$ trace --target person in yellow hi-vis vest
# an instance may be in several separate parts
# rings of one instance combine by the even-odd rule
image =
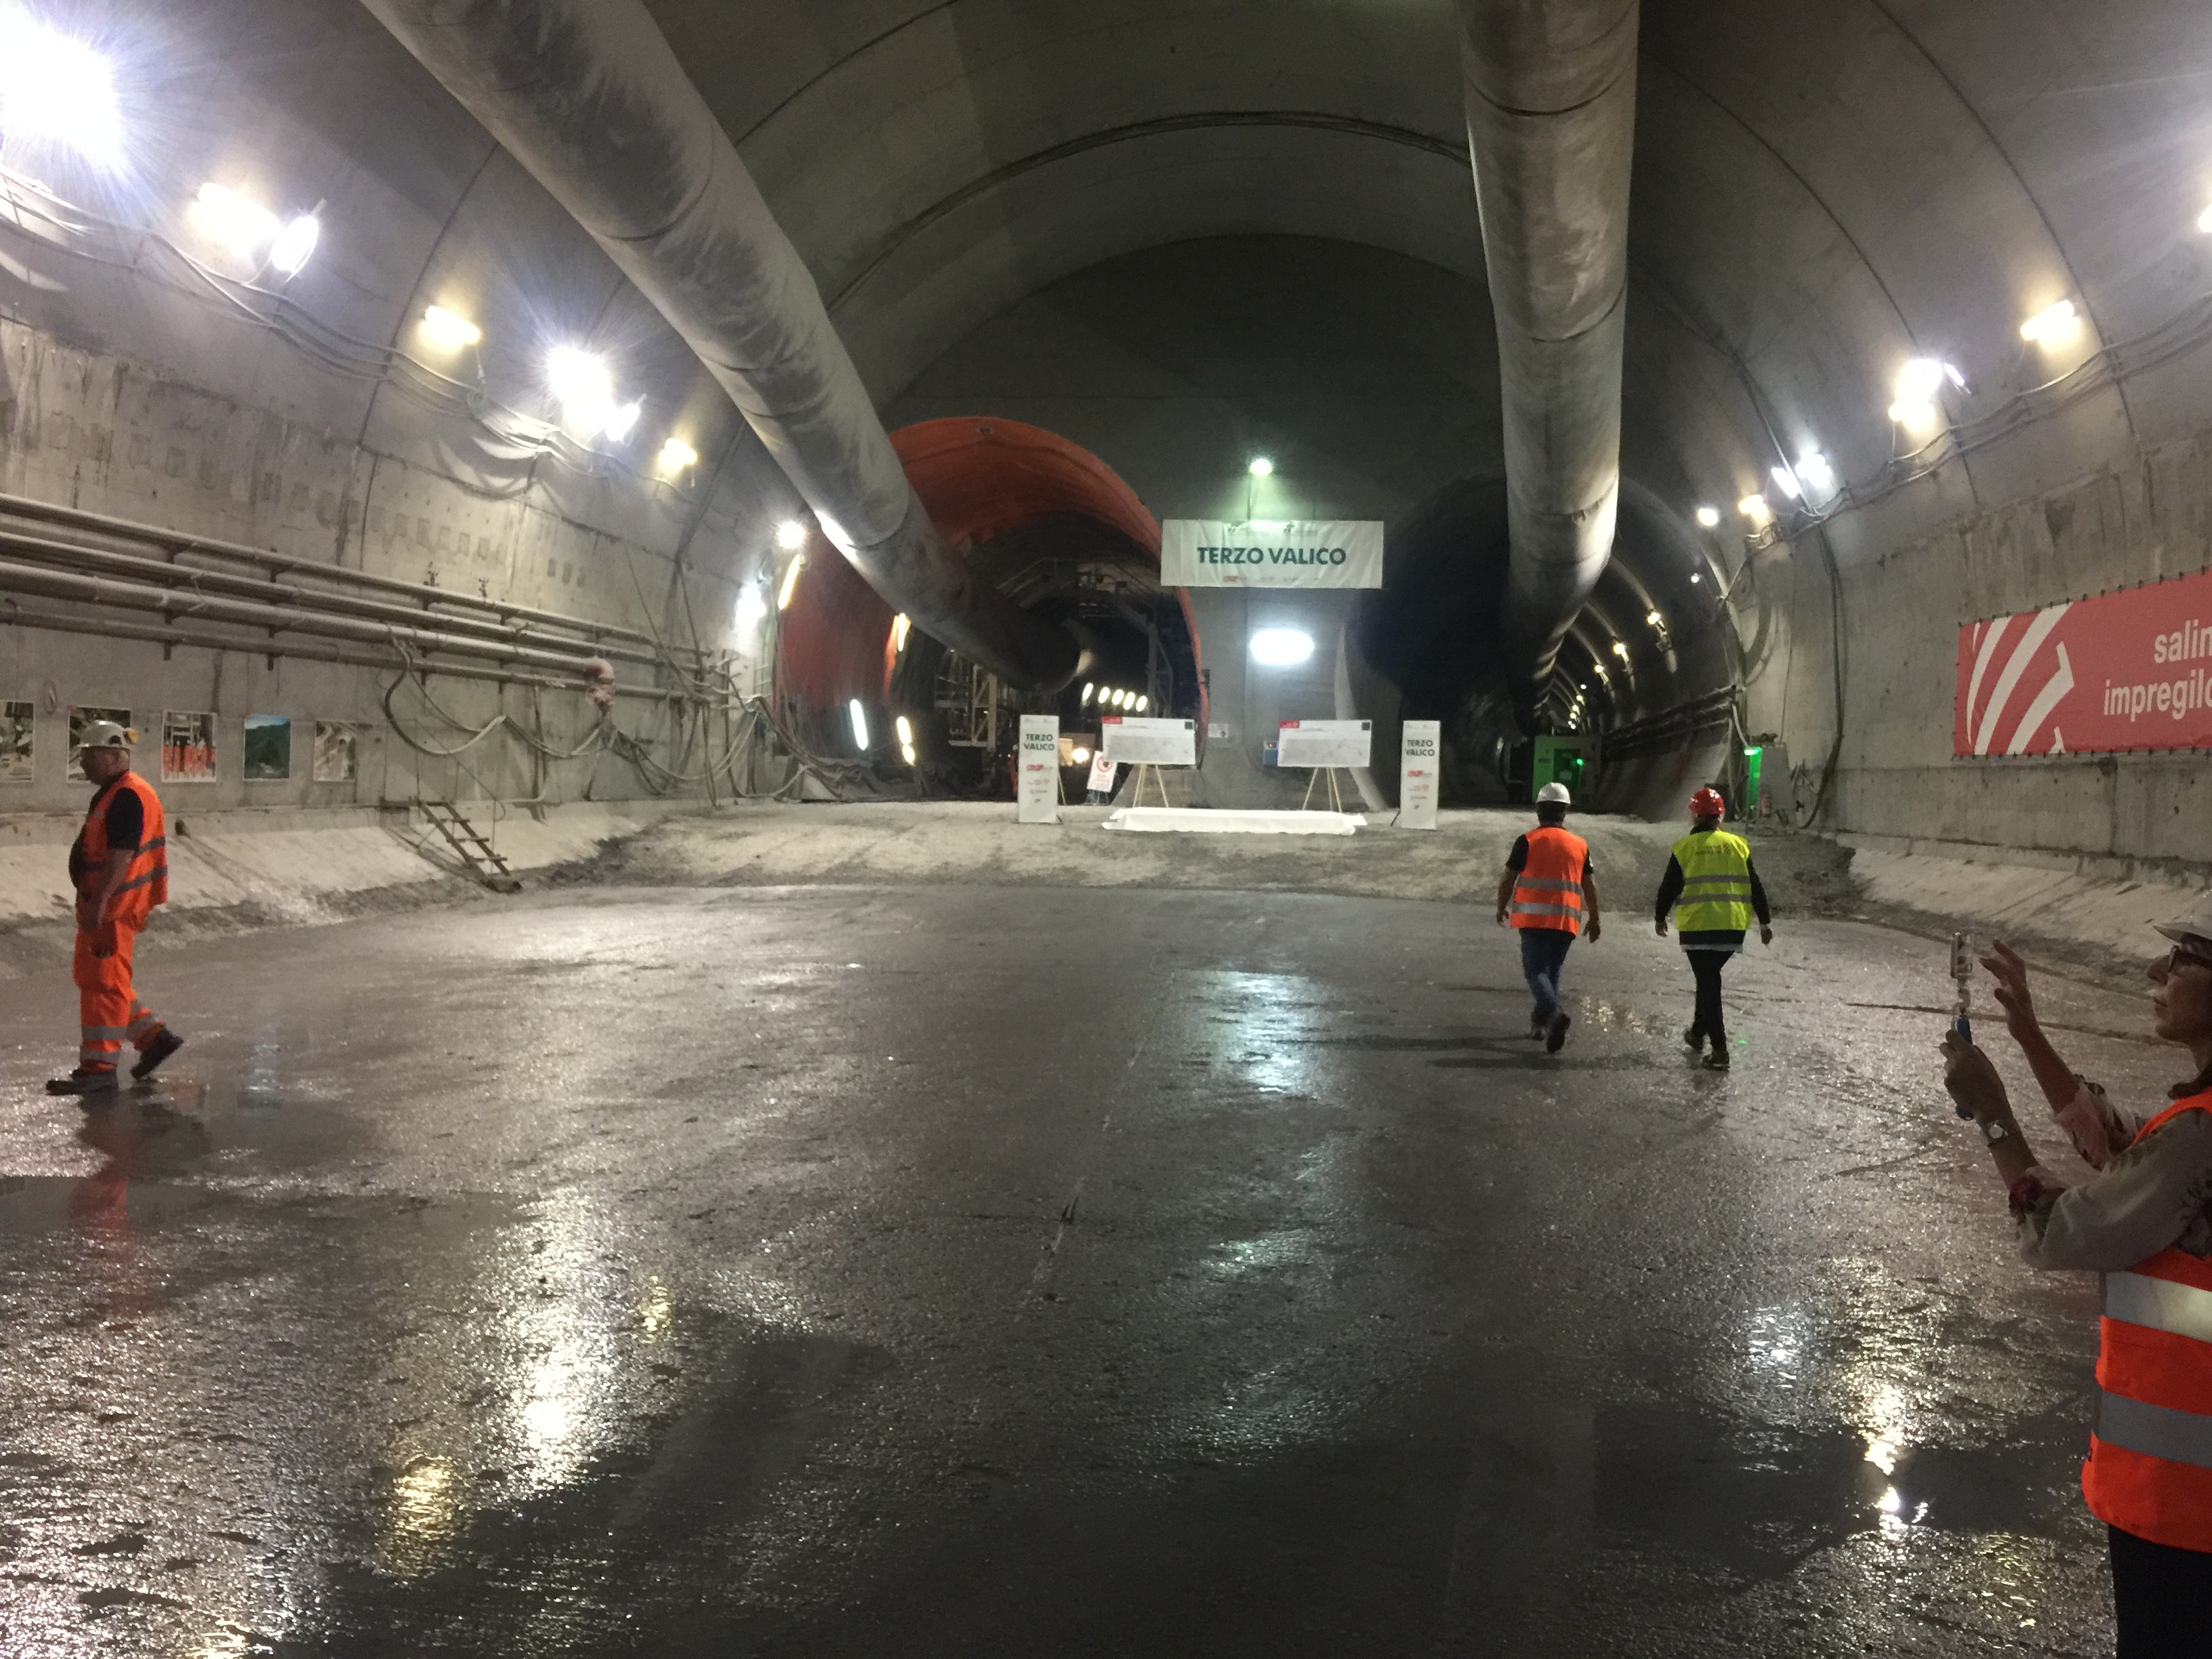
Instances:
[[[1722,969],[1730,956],[1741,949],[1746,933],[1755,913],[1763,942],[1771,945],[1773,935],[1768,902],[1745,840],[1720,830],[1725,807],[1720,792],[1707,787],[1696,792],[1689,804],[1693,823],[1691,832],[1677,842],[1655,902],[1656,934],[1666,937],[1672,909],[1696,983],[1695,1014],[1683,1037],[1693,1052],[1711,1045],[1702,1062],[1709,1069],[1728,1070],[1730,1063],[1722,999]]]

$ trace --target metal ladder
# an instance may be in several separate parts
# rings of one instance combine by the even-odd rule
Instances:
[[[452,801],[420,799],[418,803],[428,822],[440,831],[469,873],[488,889],[504,894],[521,891],[521,884],[499,854]]]

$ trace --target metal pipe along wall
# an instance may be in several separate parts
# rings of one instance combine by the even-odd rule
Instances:
[[[726,136],[684,72],[641,0],[363,0],[398,40],[565,206],[700,356],[821,520],[824,532],[883,599],[939,641],[1019,685],[1056,689],[1078,672],[1079,647],[1069,633],[1025,612],[969,568],[944,540],[915,496],[812,280]]]
[[[1638,0],[1461,0],[1468,125],[1502,370],[1510,556],[1501,627],[1518,704],[1530,703],[1552,667],[1562,638],[1609,560],[1618,514],[1627,224],[1639,13]]]

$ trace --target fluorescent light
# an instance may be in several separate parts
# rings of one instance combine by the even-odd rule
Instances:
[[[1941,413],[1935,401],[1947,382],[1962,392],[1968,388],[1964,375],[1954,365],[1939,359],[1923,357],[1909,360],[1899,371],[1895,385],[1895,399],[1888,411],[1891,420],[1911,428],[1934,425]]]
[[[611,374],[603,358],[574,346],[556,346],[547,356],[548,383],[570,427],[589,436],[604,429],[615,411],[615,395]]]
[[[1080,701],[1081,705],[1088,705],[1091,699],[1095,687],[1093,683],[1086,683],[1083,690],[1082,696]]]
[[[275,214],[242,193],[216,182],[204,183],[197,192],[191,215],[204,232],[242,259],[257,259],[264,247],[274,240],[283,228]]]
[[[2071,299],[2062,299],[2028,318],[2021,326],[2021,337],[2030,342],[2047,345],[2057,344],[2078,331],[2080,321],[2076,309]]]
[[[1701,573],[1692,572],[1690,575],[1689,580],[1692,584],[1696,585],[1701,581]]]
[[[269,252],[269,263],[273,268],[289,276],[296,274],[310,258],[319,241],[321,229],[319,219],[313,212],[295,216],[276,235]]]
[[[692,447],[678,438],[672,436],[665,441],[657,459],[657,467],[662,473],[672,475],[684,471],[696,464],[698,459],[697,453]]]
[[[1762,494],[1745,496],[1736,506],[1741,515],[1758,525],[1763,526],[1771,520],[1771,510]]]
[[[1143,714],[1148,709],[1149,704],[1148,696],[1140,696],[1136,698],[1134,706],[1137,713]]]
[[[1794,471],[1810,494],[1816,494],[1824,499],[1833,495],[1836,489],[1836,482],[1832,466],[1822,453],[1817,450],[1808,450],[1800,456]]]
[[[427,308],[421,320],[420,331],[426,344],[441,352],[453,352],[479,343],[483,337],[480,328],[468,319],[445,307],[434,305]]]
[[[1248,470],[1253,477],[1266,477],[1271,475],[1274,469],[1271,460],[1265,457],[1256,457],[1250,460]]]
[[[894,617],[890,635],[895,654],[902,653],[908,641],[911,626],[910,618],[906,613],[900,613]]]
[[[1293,629],[1273,628],[1257,631],[1250,636],[1249,649],[1254,659],[1267,666],[1285,667],[1297,665],[1309,660],[1314,653],[1315,642],[1310,635]]]
[[[1717,526],[1721,521],[1722,514],[1718,509],[1710,505],[1701,505],[1695,511],[1696,520],[1700,526],[1709,528]]]
[[[1624,641],[1615,641],[1611,648],[1625,663],[1629,659],[1629,650]]]
[[[1788,465],[1778,465],[1771,469],[1770,476],[1776,485],[1788,497],[1795,499],[1802,495],[1802,487],[1796,473]]]
[[[2212,234],[2212,206],[2208,206],[2199,216],[2197,222],[2198,231]]]
[[[869,734],[866,713],[862,704],[857,698],[848,702],[848,712],[855,743],[860,750],[865,751],[869,748]]]
[[[896,717],[895,728],[898,740],[902,747],[910,748],[913,742],[912,728],[908,717],[902,714]]]
[[[787,520],[779,525],[776,534],[777,545],[786,550],[795,550],[803,547],[807,538],[805,526],[796,520]]]
[[[623,441],[634,428],[641,414],[641,399],[636,399],[612,410],[606,417],[602,427],[605,435],[617,442]]]
[[[109,171],[119,167],[123,160],[123,125],[107,61],[84,42],[38,21],[18,6],[0,9],[0,129],[7,137],[64,144]]]
[[[799,578],[805,561],[805,553],[799,553],[793,556],[787,568],[781,587],[777,602],[777,610],[781,611],[787,610],[792,602]]]
[[[1126,708],[1128,702],[1129,694],[1125,690],[1116,689],[1112,694],[1113,707]]]
[[[908,765],[912,766],[918,764],[917,754],[914,746],[910,744],[901,744],[902,757]]]
[[[1648,624],[1656,628],[1662,625],[1662,616],[1657,610],[1653,610],[1648,612],[1646,619]]]

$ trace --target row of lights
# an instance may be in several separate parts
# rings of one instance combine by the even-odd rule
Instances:
[[[1093,683],[1085,683],[1079,706],[1091,707],[1095,696],[1097,707],[1103,710],[1110,708],[1143,714],[1149,708],[1149,697],[1123,690],[1099,686]]]

